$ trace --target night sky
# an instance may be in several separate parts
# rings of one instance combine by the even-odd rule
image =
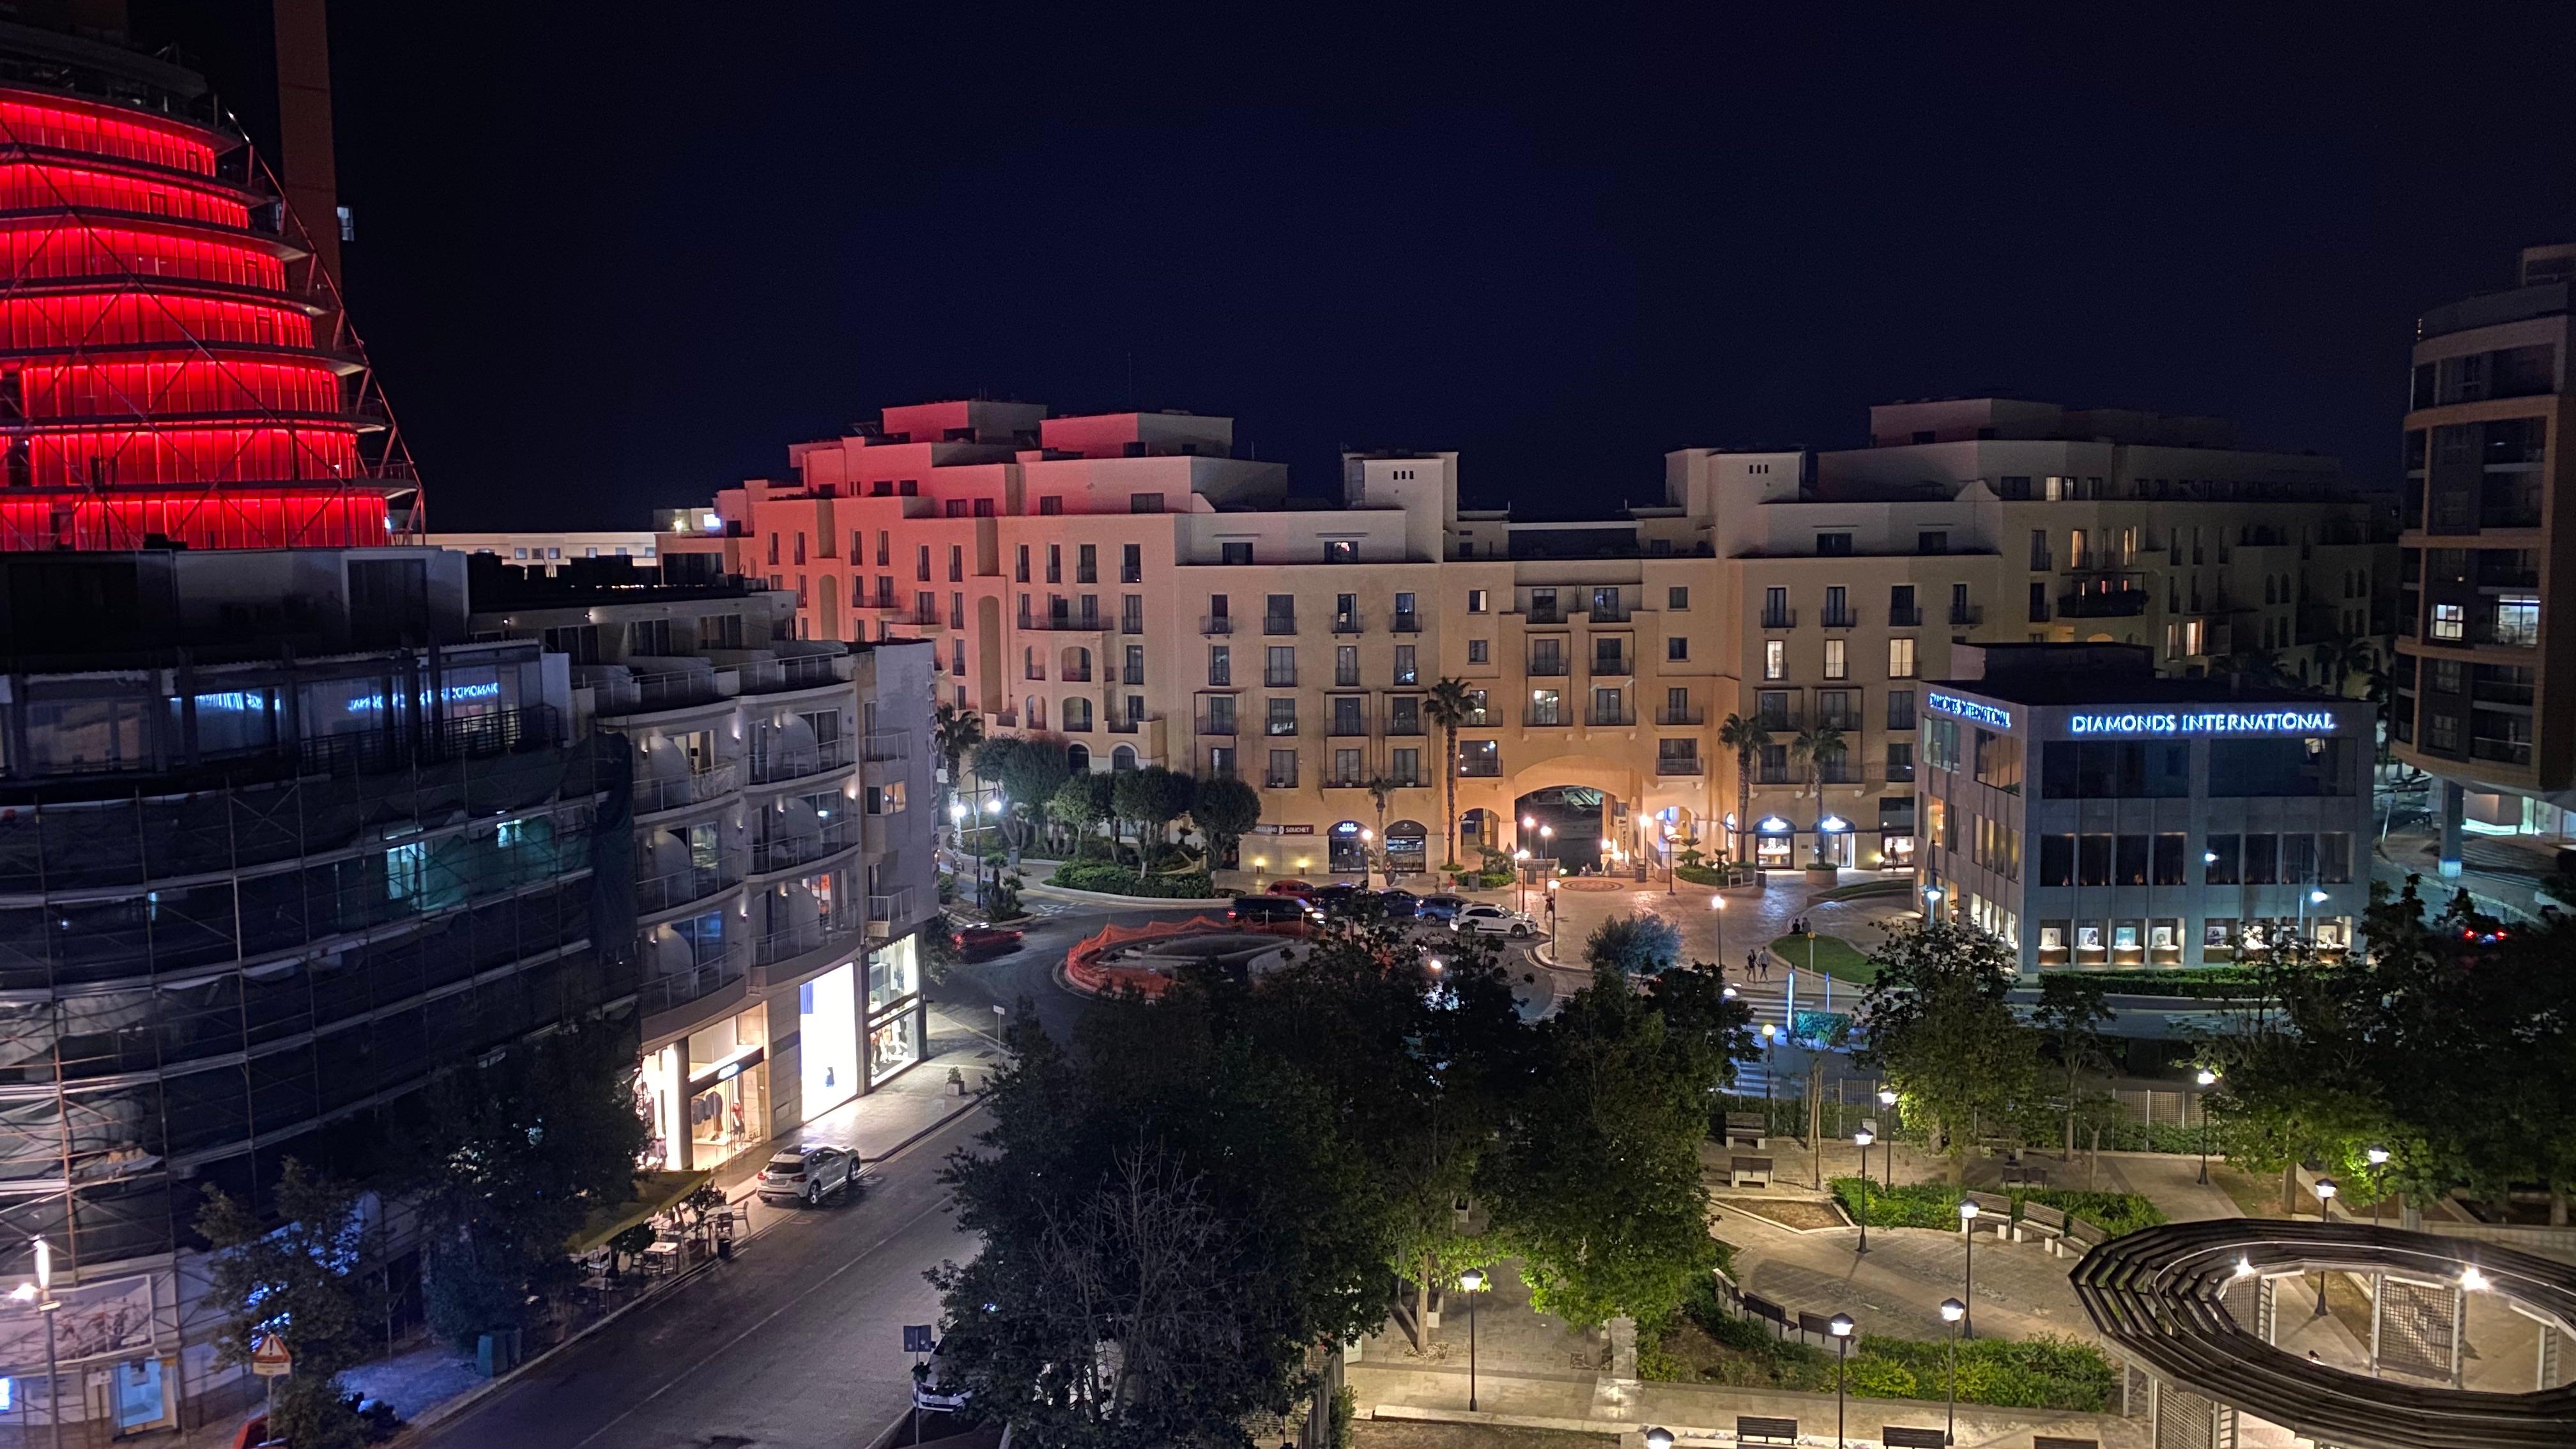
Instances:
[[[1174,407],[1236,416],[1239,443],[1293,464],[1300,492],[1334,492],[1341,445],[1462,449],[1468,502],[1540,516],[1654,496],[1669,447],[1860,443],[1870,402],[1977,392],[2237,416],[2252,441],[2340,454],[2357,483],[2391,483],[2413,313],[2508,281],[2516,247],[2576,238],[2576,23],[2564,7],[2413,6],[2406,22],[2260,5],[2189,19],[2169,7],[1981,9],[1675,6],[1668,21],[1605,6],[1361,10],[1208,4],[1160,13],[1096,6],[599,5],[579,24],[547,5],[343,3],[334,7],[341,187],[360,228],[347,260],[352,305],[425,476],[433,529],[628,527],[746,476],[783,473],[786,442],[830,434],[886,404],[979,393],[1079,410]],[[268,61],[259,0],[135,0],[138,31],[182,38],[259,135],[268,127]]]

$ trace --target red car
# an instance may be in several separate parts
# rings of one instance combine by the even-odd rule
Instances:
[[[986,926],[965,927],[956,933],[954,940],[961,959],[972,962],[990,959],[1019,949],[1024,938],[1021,930]]]
[[[1300,879],[1287,878],[1274,881],[1268,886],[1268,893],[1310,900],[1318,888],[1310,882]]]

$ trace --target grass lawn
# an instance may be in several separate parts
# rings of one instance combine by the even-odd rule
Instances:
[[[1890,896],[1910,896],[1914,888],[1912,876],[1895,879],[1869,880],[1832,888],[1814,897],[1810,904],[1859,900]]]
[[[1815,969],[1841,981],[1864,985],[1875,979],[1877,965],[1841,937],[1818,933],[1813,939],[1813,963]],[[1804,970],[1809,960],[1807,938],[1795,934],[1781,936],[1770,943],[1771,949],[1781,959]]]

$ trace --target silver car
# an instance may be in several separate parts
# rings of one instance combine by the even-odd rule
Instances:
[[[1453,930],[1460,933],[1504,934],[1516,938],[1528,937],[1537,930],[1536,922],[1527,914],[1489,903],[1475,903],[1460,908],[1450,923]]]
[[[777,1152],[757,1175],[757,1193],[764,1201],[799,1201],[810,1207],[854,1184],[860,1173],[860,1157],[844,1148],[826,1145],[801,1145]]]

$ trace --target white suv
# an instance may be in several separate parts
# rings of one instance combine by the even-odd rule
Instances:
[[[849,1187],[860,1174],[860,1158],[846,1149],[827,1145],[800,1145],[776,1153],[757,1176],[757,1194],[764,1200],[799,1200],[809,1207],[817,1204],[825,1197]]]
[[[1451,922],[1452,931],[1505,934],[1515,938],[1527,937],[1537,930],[1536,922],[1528,915],[1496,904],[1478,903],[1460,908]]]

